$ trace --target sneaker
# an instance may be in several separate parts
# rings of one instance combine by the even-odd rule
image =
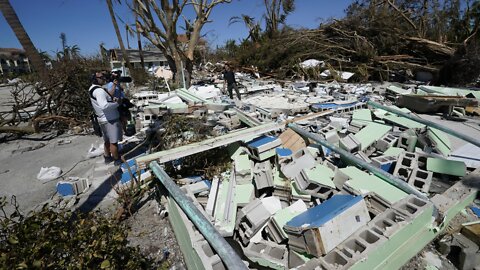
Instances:
[[[108,164],[114,161],[113,157],[111,156],[104,156],[104,163],[107,164]]]
[[[120,159],[116,159],[118,160],[114,160],[114,166],[121,166],[122,162],[122,160]]]

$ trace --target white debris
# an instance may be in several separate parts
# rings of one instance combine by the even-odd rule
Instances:
[[[88,158],[92,158],[97,157],[103,154],[104,152],[104,146],[103,144],[99,144],[97,147],[92,144],[86,156]]]
[[[57,178],[61,175],[62,170],[58,167],[53,166],[51,167],[41,167],[40,171],[37,175],[37,179],[43,181],[41,182],[45,182]]]
[[[314,59],[308,59],[299,64],[301,68],[312,68],[320,66],[323,67],[325,66],[325,62],[323,61],[318,60]]]

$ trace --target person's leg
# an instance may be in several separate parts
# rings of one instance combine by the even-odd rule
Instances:
[[[108,142],[104,142],[104,156],[107,157],[111,157],[110,143]]]
[[[109,145],[109,149],[112,156],[114,160],[119,160],[120,158],[118,150],[118,143],[110,143]]]
[[[241,100],[241,98],[239,90],[236,83],[234,83],[233,86],[235,90],[238,100]]]
[[[233,86],[232,84],[228,84],[227,88],[230,99],[233,99],[233,95],[232,90]]]

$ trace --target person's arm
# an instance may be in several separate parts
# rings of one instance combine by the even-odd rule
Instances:
[[[115,91],[116,87],[116,80],[112,81],[114,82],[109,82],[106,87],[108,92],[110,96],[114,96]]]
[[[107,97],[104,89],[98,88],[100,89],[96,89],[93,93],[93,95],[96,99],[99,106],[101,110],[104,110],[110,108],[116,108],[120,105],[116,102],[108,102]]]

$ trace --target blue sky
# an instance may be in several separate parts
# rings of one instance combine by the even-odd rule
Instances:
[[[10,0],[28,34],[37,48],[52,55],[61,48],[60,33],[65,32],[67,39],[67,45],[79,45],[82,55],[92,55],[97,54],[100,42],[104,42],[107,48],[119,47],[105,1],[101,0]],[[246,14],[260,20],[264,11],[263,0],[234,0],[229,4],[222,4],[214,9],[210,17],[212,22],[204,26],[203,31],[208,42],[214,46],[224,44],[227,39],[239,40],[247,36],[247,31],[244,25],[239,23],[228,25],[231,17]],[[344,10],[353,0],[296,0],[296,10],[287,17],[287,24],[294,27],[316,28],[321,21],[330,18],[339,18],[344,16]],[[20,48],[20,45],[4,18],[0,15],[0,48]],[[126,23],[133,23],[133,18],[128,8],[116,6],[115,11]],[[120,27],[123,31],[125,46],[126,42],[123,24],[119,21]],[[131,38],[130,43],[132,47],[136,46],[135,39]]]

